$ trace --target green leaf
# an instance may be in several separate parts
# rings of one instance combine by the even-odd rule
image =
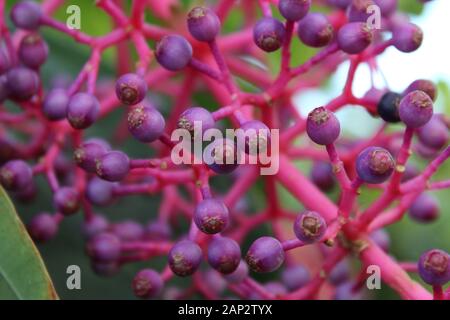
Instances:
[[[40,300],[49,299],[59,299],[44,264],[38,251],[17,214],[12,203],[3,188],[0,186],[0,299]]]

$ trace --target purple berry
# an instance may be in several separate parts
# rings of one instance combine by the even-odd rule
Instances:
[[[96,172],[99,177],[105,180],[113,182],[120,181],[124,179],[128,173],[130,168],[130,162],[128,156],[124,153],[120,151],[110,151],[105,154],[97,161],[96,166]]]
[[[309,270],[305,266],[301,265],[294,266],[288,267],[282,272],[281,278],[284,285],[291,291],[299,289],[303,287],[311,280],[311,276]]]
[[[120,256],[121,252],[121,243],[119,238],[115,235],[111,233],[104,232],[96,235],[92,238],[91,238],[87,244],[87,252],[90,257],[95,261],[106,263],[117,261]]]
[[[135,295],[140,298],[147,299],[152,298],[159,295],[163,288],[164,283],[162,278],[159,273],[151,269],[143,269],[137,273],[133,279],[132,284],[132,288]]]
[[[414,128],[418,128],[426,124],[431,118],[433,114],[433,102],[429,96],[422,91],[417,90],[410,93],[403,98],[400,103],[399,108],[399,113],[400,119],[404,122],[407,127]]]
[[[435,84],[431,81],[422,79],[418,79],[420,80],[416,80],[409,85],[405,90],[403,93],[403,97],[410,93],[414,91],[419,90],[424,92],[434,101],[432,102],[436,101],[437,97],[437,88]]]
[[[342,284],[341,284],[336,288],[335,297],[336,300],[358,300],[362,298],[360,293],[356,291],[355,292],[355,287],[354,283],[350,282],[346,282]]]
[[[326,16],[320,13],[309,13],[306,17],[301,20],[298,24],[297,34],[303,43],[311,47],[317,48],[325,46],[329,44],[333,38],[334,30],[331,24]]]
[[[171,237],[172,232],[169,224],[165,222],[161,221],[155,221],[150,223],[149,223],[145,230],[145,238],[149,240],[156,241],[165,241],[170,239]]]
[[[405,182],[414,178],[418,175],[420,174],[420,172],[417,167],[416,167],[410,163],[405,166],[405,170],[402,177],[401,182]]]
[[[344,259],[345,260],[341,260],[338,264],[336,264],[329,274],[328,279],[330,283],[336,286],[343,284],[343,283],[349,279],[350,275],[350,269],[349,265],[348,260]]]
[[[421,143],[427,147],[437,150],[439,150],[448,144],[449,138],[450,140],[449,130],[439,115],[433,115],[429,122],[424,125],[417,130],[417,136]]]
[[[95,214],[88,219],[83,221],[82,230],[83,235],[86,239],[90,239],[98,234],[105,232],[108,228],[109,224],[105,217],[101,215],[97,214]]]
[[[195,126],[201,126],[201,133],[205,132],[206,130],[211,129],[215,127],[215,121],[211,113],[207,110],[201,107],[191,107],[183,112],[180,116],[177,123],[178,128],[188,130],[193,137]]]
[[[221,25],[218,16],[211,10],[207,8],[203,7],[194,7],[188,14],[187,23],[188,29],[190,33],[196,40],[204,42],[210,42],[214,40],[219,33]]]
[[[267,150],[270,143],[270,130],[263,122],[256,120],[250,120],[243,123],[239,129],[236,134],[237,137],[238,149],[244,151],[248,154],[253,155],[257,155]]]
[[[40,25],[41,18],[42,14],[41,8],[39,4],[33,1],[22,1],[14,5],[14,6],[11,10],[11,19],[16,27],[23,29],[30,30],[36,30]]]
[[[46,42],[42,38],[39,34],[31,34],[24,36],[19,46],[18,53],[20,59],[23,64],[32,69],[36,69],[43,65],[47,59],[49,50]]]
[[[305,17],[309,10],[311,6],[311,0],[280,0],[278,4],[278,8],[281,14],[286,20],[291,21],[296,21],[300,20]]]
[[[251,270],[255,272],[261,273],[265,273],[274,271],[280,267],[284,261],[285,256],[283,248],[280,242],[276,238],[264,236],[259,238],[253,242],[248,251],[245,257],[245,259]]]
[[[228,174],[234,171],[238,167],[239,163],[239,151],[236,145],[232,140],[228,139],[216,139],[205,149],[203,157],[205,162],[211,170],[219,174]]]
[[[221,237],[217,237],[212,240],[209,244],[208,249],[208,262],[210,266],[221,273],[226,274],[233,273],[237,269],[239,264],[241,260],[241,251],[238,243],[230,238]]]
[[[432,249],[422,254],[419,260],[418,265],[419,274],[423,281],[430,285],[444,285],[450,281],[450,258],[448,253],[442,250],[436,249]]]
[[[421,29],[417,25],[410,23],[403,23],[396,25],[393,31],[393,44],[399,51],[407,53],[412,52],[416,50],[421,46],[423,39],[423,33]]]
[[[386,92],[379,101],[377,105],[377,111],[379,116],[385,121],[391,123],[395,123],[400,122],[399,112],[398,110],[401,99],[401,95],[397,93],[393,92]]]
[[[320,161],[316,161],[313,165],[311,171],[311,179],[313,183],[323,191],[330,191],[335,185],[335,178],[332,166],[329,162]]]
[[[100,158],[108,152],[108,149],[102,144],[95,141],[86,141],[79,146],[74,152],[74,156],[73,157],[76,164],[80,167],[86,171],[91,173],[95,173],[96,169],[96,165]]]
[[[307,133],[311,140],[320,145],[327,145],[331,144],[339,137],[340,131],[340,125],[339,121],[334,114],[330,111],[323,107],[319,107],[311,111],[308,116],[306,125],[306,129]]]
[[[267,290],[276,296],[278,296],[283,295],[287,293],[286,287],[281,283],[276,281],[273,281],[266,283],[264,286],[266,290]]]
[[[203,232],[209,234],[213,234],[221,232],[226,228],[229,222],[229,213],[227,208],[222,201],[214,199],[206,199],[197,204],[195,209],[194,216],[194,220],[198,228]]]
[[[148,88],[145,79],[138,75],[133,73],[129,73],[121,76],[116,82],[115,90],[118,98],[123,104],[129,105],[133,105],[141,102],[144,98],[147,92]]]
[[[144,229],[141,224],[131,220],[126,220],[128,221],[124,221],[117,223],[113,224],[110,228],[110,231],[120,238],[120,240],[125,241],[134,241],[142,239],[144,235]]]
[[[351,22],[367,22],[372,13],[368,9],[375,4],[373,0],[352,0],[352,1],[347,11],[348,19]]]
[[[10,96],[10,92],[9,90],[7,77],[6,75],[2,75],[1,77],[0,75],[0,103],[2,103]]]
[[[212,291],[216,294],[221,294],[226,289],[227,283],[225,279],[224,280],[224,276],[215,270],[211,269],[210,269],[203,273],[202,281],[203,280],[204,281],[207,288]]]
[[[56,192],[53,197],[54,205],[57,211],[65,215],[69,215],[73,214],[77,212],[80,206],[80,197],[78,192],[75,188],[69,187],[60,187]]]
[[[128,114],[127,120],[128,124],[128,129],[135,138],[140,141],[145,143],[152,142],[156,140],[164,133],[165,125],[165,121],[163,117],[159,111],[152,107],[143,105],[139,105],[131,108]]]
[[[371,43],[373,39],[373,35],[371,30],[366,23],[358,22],[354,22],[344,25],[338,32],[337,37],[337,41],[340,49],[346,53],[351,54],[356,54],[360,53],[368,47]]]
[[[116,261],[107,262],[97,261],[93,260],[95,261],[91,261],[91,265],[94,272],[98,275],[104,277],[110,277],[116,274],[120,271],[120,266],[118,262]]]
[[[2,75],[6,73],[9,69],[11,66],[11,62],[7,52],[0,47],[0,75]]]
[[[416,199],[411,205],[409,211],[409,215],[412,219],[422,223],[429,223],[435,221],[439,216],[439,205],[437,199],[426,193],[424,193],[419,196]]]
[[[381,14],[385,17],[389,17],[393,15],[396,11],[398,6],[398,0],[373,0],[376,5],[380,8]]]
[[[231,283],[241,283],[244,279],[248,277],[249,270],[248,269],[248,265],[242,260],[240,260],[238,267],[231,273],[224,276],[227,281]]]
[[[30,222],[27,227],[29,232],[31,236],[35,241],[42,242],[48,241],[54,237],[58,231],[58,224],[55,219],[51,214],[47,213],[40,213],[32,218]]]
[[[72,127],[76,129],[83,129],[87,128],[93,124],[99,115],[100,107],[99,103],[96,97],[91,94],[85,93],[78,93],[71,97],[68,103],[67,110],[67,118]]]
[[[43,112],[48,119],[54,121],[60,120],[66,117],[67,110],[67,106],[69,101],[69,97],[66,90],[62,89],[53,89],[46,96],[42,106],[43,108]]]
[[[8,71],[7,75],[7,83],[9,94],[14,99],[21,101],[29,100],[33,96],[38,93],[40,83],[38,74],[34,71],[28,68],[24,67],[14,67]]]
[[[390,177],[394,170],[395,162],[391,154],[386,150],[382,148],[378,147],[368,147],[361,152],[358,156],[356,162],[356,170],[358,175],[360,179],[367,183],[374,184],[379,184],[385,181]]]
[[[14,197],[19,201],[23,203],[29,203],[33,202],[36,198],[37,194],[37,188],[35,184],[36,183],[30,183],[25,189],[15,192]]]
[[[111,203],[113,199],[114,183],[109,182],[96,177],[93,177],[87,185],[86,190],[86,197],[92,204],[100,206],[105,206]]]
[[[255,43],[258,47],[264,51],[268,52],[272,52],[278,50],[282,45],[284,41],[285,35],[285,29],[283,24],[279,20],[269,17],[264,17],[257,22],[254,27],[253,32],[253,38]]]
[[[25,162],[21,160],[11,160],[4,165],[0,170],[0,182],[3,187],[8,190],[13,191],[19,191],[23,190],[32,183],[33,174],[30,166]]]
[[[298,239],[305,243],[313,243],[318,241],[322,238],[325,233],[327,226],[326,222],[321,215],[316,212],[312,211],[306,211],[298,215],[294,223],[293,228],[294,232]]]
[[[173,273],[181,277],[189,276],[195,273],[199,266],[202,260],[202,251],[200,247],[195,242],[188,240],[182,240],[174,245],[170,251],[168,257],[169,265]]]
[[[188,65],[192,57],[193,52],[192,48],[190,44],[184,37],[177,35],[169,35],[162,38],[157,44],[155,54],[157,60],[160,65],[167,69],[171,71],[177,71],[182,69]]]
[[[388,233],[388,232],[383,229],[378,229],[370,234],[370,237],[374,243],[378,245],[383,251],[388,252],[389,252],[390,244],[390,237]]]

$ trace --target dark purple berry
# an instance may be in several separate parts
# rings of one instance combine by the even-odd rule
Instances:
[[[403,97],[410,93],[414,91],[419,90],[424,92],[434,101],[436,101],[437,97],[437,88],[435,84],[431,81],[422,79],[420,79],[413,82],[407,87],[403,93]]]
[[[248,266],[242,259],[236,269],[236,270],[231,273],[224,276],[227,281],[231,283],[241,283],[244,279],[248,277],[249,269],[248,271]]]
[[[84,129],[92,125],[95,121],[99,115],[100,107],[99,103],[96,97],[91,94],[85,93],[77,93],[69,99],[67,110],[67,118],[72,127],[76,129]]]
[[[23,64],[32,69],[36,69],[43,65],[47,59],[49,50],[46,42],[42,38],[39,34],[31,34],[24,36],[19,46],[18,53],[20,59]]]
[[[306,211],[298,215],[294,223],[293,228],[294,232],[298,239],[305,243],[313,243],[321,240],[326,231],[327,225],[325,221],[321,215],[316,212],[312,211]]]
[[[115,89],[118,99],[123,103],[127,105],[133,105],[141,102],[144,98],[147,92],[148,88],[145,79],[138,75],[133,73],[123,74],[116,82],[116,86]]]
[[[83,220],[82,231],[83,234],[86,239],[90,239],[98,234],[105,232],[108,228],[109,224],[105,217],[101,215],[97,214],[90,216],[87,220]]]
[[[131,108],[128,114],[127,120],[128,124],[128,128],[132,135],[138,140],[142,142],[152,142],[156,140],[164,133],[165,125],[165,121],[163,117],[159,111],[152,107],[143,105],[139,105]]]
[[[120,271],[120,266],[118,262],[116,261],[107,262],[97,261],[93,260],[95,261],[91,261],[91,266],[93,271],[99,276],[106,277],[110,277],[116,274]]]
[[[237,139],[238,149],[242,150],[248,154],[253,155],[257,155],[260,153],[264,152],[269,148],[270,140],[270,130],[263,122],[256,120],[245,121],[237,131],[236,135]]]
[[[134,241],[142,239],[144,235],[144,229],[142,225],[136,222],[131,220],[126,220],[128,221],[124,221],[111,225],[110,230],[113,233],[117,236],[123,241]]]
[[[401,95],[397,93],[393,92],[388,92],[383,95],[381,99],[377,105],[377,110],[378,114],[381,118],[387,122],[391,123],[395,123],[400,122],[399,112],[398,110],[401,99]]]
[[[65,215],[69,215],[73,214],[77,212],[80,206],[80,197],[78,192],[75,188],[69,187],[62,187],[57,190],[53,197],[54,205],[57,211]]]
[[[225,274],[229,274],[233,272],[237,269],[239,264],[241,260],[241,251],[238,243],[230,238],[221,237],[217,237],[212,240],[209,244],[208,249],[208,262],[210,266],[221,273]]]
[[[9,90],[7,76],[5,75],[1,75],[0,78],[0,103],[2,103],[10,96],[10,92]]]
[[[404,23],[396,25],[393,31],[393,44],[399,51],[408,53],[417,50],[421,46],[423,39],[423,33],[421,29],[417,25],[410,23]]]
[[[261,273],[265,273],[274,271],[280,267],[284,261],[285,256],[283,248],[280,242],[276,238],[264,236],[259,238],[253,242],[248,251],[245,257],[245,259],[251,270],[255,272]]]
[[[8,71],[7,76],[7,83],[9,94],[14,99],[21,101],[29,100],[33,96],[38,93],[40,83],[38,74],[34,71],[28,68],[24,67],[14,67]]]
[[[194,7],[188,14],[187,23],[190,34],[198,41],[209,42],[213,41],[219,33],[221,25],[218,16],[211,10],[207,8],[203,7]]]
[[[449,138],[450,140],[449,130],[439,115],[433,115],[429,122],[424,125],[417,130],[417,136],[422,144],[430,148],[434,149],[439,150],[448,144]]]
[[[301,265],[294,266],[288,267],[282,272],[281,278],[284,285],[291,291],[299,289],[303,287],[311,280],[311,276],[309,270],[305,266]]]
[[[128,173],[130,168],[130,162],[128,156],[124,153],[120,151],[109,151],[99,159],[96,164],[96,172],[99,177],[105,180],[113,182],[123,180]]]
[[[359,154],[356,161],[356,170],[359,178],[365,182],[372,184],[377,184],[382,183],[390,177],[394,170],[395,162],[391,154],[386,150],[382,148],[378,147],[368,147]]]
[[[344,25],[338,32],[337,37],[337,41],[340,49],[346,53],[351,54],[356,54],[360,53],[368,47],[371,43],[373,39],[373,35],[371,30],[366,23],[358,22],[354,22]]]
[[[22,1],[14,5],[14,6],[11,10],[11,19],[16,27],[23,29],[30,30],[36,30],[40,25],[41,18],[42,14],[41,8],[39,4],[33,1]]]
[[[439,205],[437,199],[427,193],[423,193],[418,197],[416,199],[411,205],[409,211],[409,215],[412,219],[422,223],[429,223],[435,221],[439,216]]]
[[[213,199],[206,199],[197,204],[194,214],[194,220],[198,228],[203,232],[209,234],[213,234],[221,232],[226,228],[229,222],[229,213],[227,208],[223,202],[219,200]]]
[[[13,191],[19,191],[23,190],[32,183],[33,174],[30,166],[25,162],[21,160],[11,160],[1,167],[0,172],[0,182],[3,187],[8,190]]]
[[[202,260],[202,251],[200,247],[195,242],[188,240],[182,240],[174,245],[170,251],[168,257],[169,265],[173,273],[181,277],[189,276],[196,272]]]
[[[156,221],[149,223],[145,230],[145,238],[149,240],[158,241],[165,241],[170,239],[172,232],[169,224],[165,222],[161,221]]]
[[[311,171],[311,179],[313,183],[323,191],[329,191],[334,188],[335,182],[335,177],[332,165],[328,162],[320,161],[316,161],[313,165]]]
[[[108,152],[108,148],[104,145],[95,141],[86,141],[77,148],[74,152],[74,156],[73,156],[75,163],[86,171],[91,173],[95,173],[97,163],[103,155],[104,155]]]
[[[5,50],[2,48],[0,48],[0,75],[2,75],[6,73],[9,69],[11,66],[11,62],[9,57]]]
[[[203,155],[205,163],[207,164],[209,168],[218,174],[228,174],[234,171],[238,167],[239,163],[239,158],[240,154],[235,143],[229,139],[217,139],[205,148],[204,155]]]
[[[300,20],[305,17],[309,10],[311,6],[311,0],[280,0],[278,4],[278,8],[281,14],[286,20],[291,21],[296,21]]]
[[[34,240],[39,242],[43,242],[47,241],[51,239],[55,236],[58,231],[58,224],[55,219],[51,214],[47,213],[40,213],[32,218],[32,219],[28,225],[28,231],[33,239]]]
[[[155,54],[157,60],[160,65],[167,69],[171,71],[177,71],[182,69],[188,65],[192,57],[193,50],[190,44],[184,37],[177,35],[169,35],[162,38],[157,44]]]
[[[207,110],[201,107],[191,107],[183,112],[180,116],[177,123],[178,128],[187,130],[191,133],[192,137],[194,133],[194,129],[198,126],[201,134],[207,130],[215,127],[215,121],[211,113]]]
[[[111,203],[113,199],[113,195],[114,183],[109,182],[96,177],[93,177],[87,185],[86,192],[86,196],[89,201],[90,202],[95,205],[101,206],[105,206]]]
[[[37,188],[35,184],[36,183],[30,183],[25,189],[15,192],[14,194],[14,198],[23,203],[30,203],[35,200],[38,192]]]
[[[65,118],[67,113],[67,106],[69,101],[69,97],[65,89],[52,89],[46,96],[42,106],[43,108],[43,112],[48,119],[54,121],[60,120]]]
[[[418,265],[419,274],[423,281],[430,285],[444,285],[450,281],[450,258],[448,253],[442,250],[436,249],[432,249],[422,254],[419,260]]]
[[[111,233],[104,232],[96,235],[90,239],[87,245],[87,252],[90,257],[94,260],[100,262],[112,262],[116,261],[120,257],[121,251],[121,243],[119,238],[115,235]]]
[[[283,24],[279,20],[269,17],[264,17],[257,22],[254,27],[253,32],[253,37],[254,41],[258,47],[264,51],[268,52],[272,52],[278,50],[282,45],[284,41],[285,35],[285,29]]]
[[[389,252],[390,246],[390,237],[388,233],[383,229],[378,229],[370,234],[370,237],[374,243],[378,245],[383,251],[388,252]]]
[[[329,44],[333,38],[334,30],[331,24],[326,16],[320,13],[309,13],[306,17],[301,20],[298,24],[297,34],[303,43],[311,47],[315,47],[316,48],[325,46]]]
[[[319,107],[311,111],[308,116],[306,125],[306,129],[307,133],[311,140],[320,145],[328,145],[333,143],[339,137],[340,131],[340,125],[339,121],[335,115],[330,111],[323,107]]]
[[[135,295],[140,298],[147,299],[152,298],[159,295],[163,288],[164,283],[162,278],[159,273],[151,269],[145,269],[138,272],[133,279],[132,284],[132,288]]]
[[[399,113],[400,119],[404,122],[407,127],[414,128],[418,128],[426,124],[431,118],[433,114],[433,102],[429,96],[422,91],[417,90],[410,93],[403,98],[400,103],[399,108]]]

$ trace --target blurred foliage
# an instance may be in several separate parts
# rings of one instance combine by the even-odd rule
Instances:
[[[61,299],[134,299],[130,285],[135,272],[144,267],[151,267],[161,270],[165,262],[165,257],[154,259],[150,262],[135,263],[124,267],[119,274],[110,279],[97,276],[91,270],[88,259],[84,253],[84,241],[80,232],[82,220],[81,214],[63,220],[58,237],[39,248]],[[449,191],[434,192],[441,201],[442,216],[437,222],[427,225],[420,225],[405,217],[400,223],[388,228],[392,238],[392,255],[403,261],[415,261],[424,250],[435,247],[450,251],[450,234],[447,229],[450,224],[450,215],[447,209],[450,205]],[[44,28],[43,33],[49,44],[51,52],[48,61],[42,70],[45,85],[47,89],[54,77],[63,74],[74,78],[89,57],[89,48],[78,44],[61,33]],[[135,196],[117,200],[114,204],[106,208],[95,208],[97,212],[103,213],[114,221],[133,219],[145,223],[156,217],[160,201],[160,195],[153,196]],[[99,35],[107,33],[112,25],[110,20],[101,9],[96,8],[93,0],[66,1],[66,5],[75,4],[80,6],[82,14],[82,30],[88,34]],[[35,204],[20,204],[16,207],[26,222],[37,212],[52,211],[51,192],[42,178],[38,178],[39,194]],[[88,130],[88,136],[97,136],[110,137],[124,115],[124,110],[118,110]],[[261,179],[245,196],[249,212],[256,212],[264,206],[264,186]],[[67,290],[66,285],[66,267],[74,264],[79,265],[82,271],[82,290]],[[295,36],[292,51],[293,66],[299,65],[313,55],[317,50],[302,45]],[[114,78],[115,51],[111,49],[104,53],[99,76],[100,80]],[[133,139],[128,139],[119,146],[133,157],[151,156],[151,150],[144,147]],[[217,103],[209,92],[202,91],[196,93],[192,99],[196,103],[212,109],[217,107]],[[284,189],[280,186],[279,191],[283,205],[295,211],[301,210],[302,206]],[[225,32],[230,32],[240,28],[242,21],[241,12],[233,12],[224,25]],[[422,10],[422,6],[417,0],[400,0],[401,9],[410,13],[419,14]],[[259,235],[271,233],[270,227],[266,225],[249,234],[242,248],[244,253],[252,240]],[[227,177],[217,177],[213,179],[214,187],[220,191],[226,191],[233,182]],[[362,207],[366,206],[379,195],[374,191],[364,188],[360,199]],[[446,110],[450,113],[450,92],[447,84],[442,82],[439,85],[440,93],[445,99]],[[270,72],[276,74],[279,67],[280,56],[278,52],[269,56]],[[169,114],[172,99],[156,96],[163,113]],[[439,172],[435,179],[448,179],[450,175],[450,163],[447,163]],[[174,228],[177,234],[187,231],[188,224],[185,220],[180,220]],[[379,296],[383,298],[398,298],[395,294],[384,285]],[[195,3],[212,3],[216,1],[202,1],[182,0],[183,9],[191,7]],[[184,286],[189,283],[189,279],[174,278],[167,286],[174,284]],[[302,172],[308,172],[311,163],[303,161],[297,164]],[[66,16],[64,6],[56,13],[57,19],[64,20]],[[413,161],[422,168],[427,164],[425,160],[414,157]],[[338,190],[334,190],[328,195],[335,201],[338,196]],[[276,274],[258,276],[265,280],[272,279]],[[245,89],[252,90],[251,84],[241,82]],[[157,21],[148,11],[147,21]],[[17,1],[7,0],[8,8]]]

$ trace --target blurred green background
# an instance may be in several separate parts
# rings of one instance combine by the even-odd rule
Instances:
[[[57,237],[39,248],[61,299],[134,299],[130,285],[132,278],[137,271],[146,266],[161,269],[165,262],[164,258],[155,259],[146,263],[137,263],[125,266],[120,273],[112,278],[100,278],[92,272],[87,258],[84,253],[84,242],[80,233],[81,214],[64,219]],[[448,210],[450,203],[450,190],[433,193],[440,199],[442,214],[438,221],[428,225],[420,225],[405,217],[400,223],[388,228],[392,242],[392,254],[400,261],[415,261],[424,250],[433,247],[450,251],[450,214]],[[47,63],[42,70],[44,80],[47,86],[56,75],[75,76],[88,58],[89,52],[87,47],[81,46],[62,34],[45,28],[43,33],[49,44],[51,53]],[[136,219],[144,224],[156,216],[160,200],[159,196],[145,197],[141,195],[118,200],[113,206],[96,210],[115,220]],[[111,28],[111,23],[107,15],[96,7],[91,0],[68,1],[55,15],[61,20],[66,19],[65,8],[72,3],[80,6],[82,31],[94,35],[106,34]],[[37,201],[31,205],[17,204],[17,210],[26,222],[37,212],[52,210],[51,200],[51,191],[41,178],[39,182],[39,195]],[[88,130],[88,136],[110,137],[119,121],[124,115],[124,110],[118,110]],[[66,267],[74,264],[80,266],[82,271],[82,290],[68,290],[66,286]],[[264,206],[264,196],[262,184],[258,182],[246,196],[248,211],[253,212]],[[115,50],[107,50],[104,55],[101,67],[100,80],[114,78],[115,62]],[[129,139],[121,147],[132,157],[151,157],[151,150],[143,147],[136,141]],[[293,54],[294,64],[298,64],[310,57],[315,51],[305,47],[295,40],[293,50],[302,54]],[[151,97],[156,101],[164,114],[170,114],[171,98],[152,93]],[[416,0],[401,0],[401,9],[413,14],[421,13],[422,7]],[[239,12],[234,12],[225,23],[225,32],[239,29],[242,21]],[[218,106],[207,91],[196,94],[194,100],[204,106],[212,108]],[[287,207],[298,210],[302,207],[281,187],[278,191]],[[448,89],[445,83],[441,83],[440,99],[438,103],[442,106],[450,106]],[[364,189],[360,201],[365,206],[378,196],[376,192]],[[228,177],[213,178],[217,189],[227,190],[231,182]],[[376,293],[379,298],[396,299],[397,295],[383,285],[383,289]],[[266,226],[250,234],[243,249],[243,253],[247,249],[249,239],[253,239],[258,234],[266,234],[271,232]],[[450,178],[450,163],[447,163],[434,178],[441,179]],[[271,71],[276,72],[278,66],[279,54],[270,55]],[[188,286],[189,280],[173,279],[168,286],[175,285]],[[179,233],[187,231],[187,223],[182,221],[174,232]],[[426,165],[426,161],[414,156],[412,161],[422,168]],[[299,169],[307,171],[311,163],[298,162]],[[183,6],[187,8],[195,1],[183,0]],[[157,21],[148,12],[147,21]],[[337,195],[337,190],[329,195],[334,199]],[[263,278],[267,280],[277,276],[273,274]],[[7,1],[9,7],[16,1]],[[154,42],[149,44],[154,48]]]

